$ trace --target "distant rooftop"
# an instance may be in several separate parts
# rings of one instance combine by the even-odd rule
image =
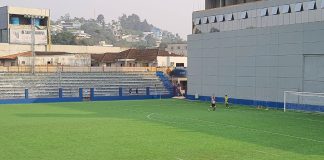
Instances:
[[[4,60],[5,59],[10,60],[14,60],[18,58],[16,57],[30,57],[32,56],[32,52],[28,51],[29,52],[25,52],[14,54],[9,55],[0,57],[0,60]],[[73,53],[61,52],[37,52],[39,51],[35,52],[35,55],[38,56],[50,56],[65,55],[70,55]]]
[[[2,6],[4,7],[0,7],[0,10],[7,10],[7,13],[10,14],[27,15],[34,15],[48,17],[50,16],[50,11],[49,9],[33,8],[20,7],[10,6]]]
[[[110,62],[115,62],[119,60],[120,59],[133,59],[137,61],[145,62],[149,62],[156,61],[156,60],[158,56],[163,56],[182,57],[184,57],[179,55],[165,51],[157,49],[131,49],[118,53],[113,53],[97,54],[93,54],[91,55],[92,59],[93,59],[99,62],[109,63]]]

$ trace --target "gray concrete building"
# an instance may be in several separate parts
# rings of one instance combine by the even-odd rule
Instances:
[[[227,94],[231,97],[233,103],[256,105],[260,104],[272,107],[283,107],[284,91],[324,92],[324,0],[263,0],[255,2],[243,3],[239,0],[235,1],[223,1],[219,4],[219,0],[206,0],[206,10],[193,12],[193,30],[192,34],[188,36],[188,97],[193,98],[195,94],[205,98],[214,95],[218,97],[223,97]]]

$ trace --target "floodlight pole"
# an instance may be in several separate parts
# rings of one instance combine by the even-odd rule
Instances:
[[[32,27],[32,36],[31,34],[32,44],[31,42],[32,48],[31,46],[32,50],[32,74],[35,74],[35,18],[33,17],[31,17]]]
[[[38,16],[30,15],[24,15],[24,17],[29,18],[30,18],[31,22],[31,45],[32,59],[31,72],[34,76],[35,72],[35,18]]]

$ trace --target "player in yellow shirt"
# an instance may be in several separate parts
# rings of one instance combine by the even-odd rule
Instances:
[[[224,100],[225,98],[225,104],[226,108],[229,108],[229,104],[228,99],[229,101],[228,95],[225,95]]]

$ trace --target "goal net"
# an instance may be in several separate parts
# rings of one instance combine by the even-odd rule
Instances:
[[[284,94],[284,111],[291,110],[305,111],[314,112],[324,112],[324,93],[317,93],[305,92],[285,91]]]

